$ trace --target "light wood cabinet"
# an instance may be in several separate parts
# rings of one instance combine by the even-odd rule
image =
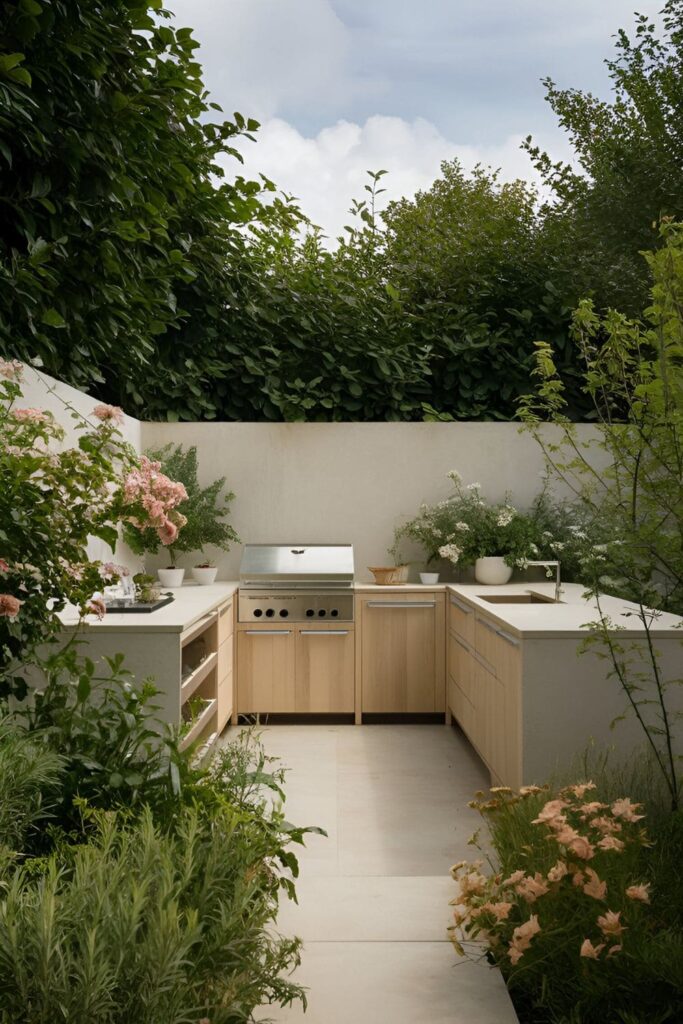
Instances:
[[[440,592],[400,594],[393,592],[385,597],[364,596],[357,602],[360,633],[357,642],[357,667],[360,671],[361,687],[361,709],[363,713],[432,713],[445,711],[445,637],[444,593]]]
[[[494,782],[515,787],[521,784],[521,642],[474,609],[468,614],[462,612],[463,602],[451,596],[449,601],[448,676],[449,709],[488,767]],[[457,614],[449,612],[454,606]]]
[[[321,629],[302,628],[296,630],[296,646],[295,659],[296,665],[295,708],[298,713],[354,713],[354,667],[355,655],[354,632],[353,628]]]
[[[238,692],[237,711],[243,714],[270,713],[291,713],[295,711],[295,629],[238,628],[237,670],[238,674]]]
[[[355,684],[354,625],[334,626],[327,624],[295,624],[286,629],[243,625],[238,626],[238,687],[237,710],[240,714],[297,713],[353,713]]]

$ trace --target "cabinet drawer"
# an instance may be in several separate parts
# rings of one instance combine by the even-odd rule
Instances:
[[[218,670],[217,677],[219,682],[233,671],[233,652],[234,638],[231,634],[218,648]]]
[[[475,618],[474,609],[458,596],[449,592],[448,599],[448,612],[449,630],[455,633],[465,640],[468,644],[473,645],[475,638]]]
[[[234,697],[233,686],[234,677],[232,671],[225,677],[217,683],[217,729],[220,734],[230,718],[233,708]]]
[[[300,628],[296,636],[296,711],[303,713],[352,713],[354,709],[355,658],[354,630],[346,628],[310,629]]]
[[[228,637],[232,636],[234,631],[234,600],[232,599],[218,608],[218,643],[219,647],[226,641]]]
[[[472,739],[475,714],[473,706],[454,680],[450,677],[448,686],[449,702],[449,706],[452,714],[468,738]]]
[[[461,639],[452,633],[449,633],[448,644],[448,669],[450,677],[454,680],[461,690],[470,701],[474,703],[475,681],[475,660],[471,652]]]

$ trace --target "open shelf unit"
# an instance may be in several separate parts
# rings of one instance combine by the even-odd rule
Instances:
[[[204,757],[229,720],[233,709],[233,639],[235,604],[232,598],[217,609],[204,617],[180,636],[180,722],[191,720],[191,726],[180,742],[181,750],[197,743],[198,757]],[[188,703],[204,699],[206,705],[194,720],[188,713]]]

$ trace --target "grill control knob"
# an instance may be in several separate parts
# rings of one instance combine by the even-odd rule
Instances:
[[[257,618],[261,617],[263,613],[261,608],[256,608],[253,613],[255,618]]]
[[[308,608],[305,613],[306,617],[310,618],[314,616],[316,614],[315,613],[314,609]]]
[[[338,609],[332,609],[330,613],[331,617],[338,617],[339,613]]]
[[[273,608],[268,608],[265,613],[267,617],[271,618],[273,617],[275,613]]]
[[[285,608],[286,609],[281,609],[279,613],[280,617],[284,618],[288,617],[289,611]]]
[[[322,618],[326,616],[326,614],[327,614],[325,609],[320,609],[318,612],[318,616]]]

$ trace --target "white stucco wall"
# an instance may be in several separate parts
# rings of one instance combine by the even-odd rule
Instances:
[[[69,447],[77,444],[79,433],[77,422],[70,416],[73,409],[95,425],[98,421],[91,416],[92,409],[99,404],[97,400],[26,365],[22,383],[23,397],[20,402],[20,407],[34,407],[52,412],[59,424],[65,429],[64,447]],[[123,436],[139,453],[142,449],[142,423],[127,415],[121,428]],[[139,560],[124,543],[118,542],[115,560],[136,571],[139,567]],[[92,539],[88,546],[88,554],[93,559],[112,560],[112,553],[108,545],[99,539]]]
[[[223,474],[235,495],[232,522],[243,542],[349,542],[354,544],[357,576],[363,580],[371,579],[367,566],[388,564],[387,548],[392,543],[394,527],[417,513],[421,502],[433,503],[447,496],[452,488],[446,474],[455,467],[466,482],[479,481],[487,498],[497,501],[510,489],[518,506],[529,505],[540,488],[543,460],[539,445],[513,423],[389,423],[280,424],[254,423],[143,423],[142,446],[157,448],[170,442],[197,446],[201,482],[206,483]],[[236,579],[241,554],[239,545],[225,555],[209,551],[219,564],[219,579]],[[420,558],[419,548],[405,549],[408,558]],[[189,556],[178,560],[188,566],[197,560]],[[594,428],[581,426],[580,433],[587,437]],[[420,566],[415,564],[411,570],[415,579]],[[149,566],[164,564],[159,558]]]

